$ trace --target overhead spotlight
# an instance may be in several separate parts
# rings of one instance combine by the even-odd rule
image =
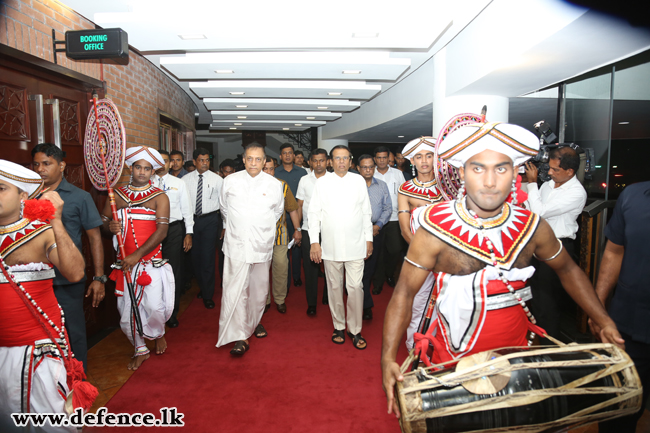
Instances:
[[[232,130],[236,130],[238,128],[234,127],[231,127],[228,129]]]
[[[201,34],[189,34],[185,35],[179,35],[177,36],[183,40],[194,40],[207,39],[207,37],[205,35]]]
[[[290,130],[290,128],[283,128],[283,130]]]
[[[245,119],[248,117],[246,116],[237,116],[238,119]]]
[[[624,121],[622,122],[618,122],[619,125],[626,125],[630,123],[629,121]]]
[[[314,120],[317,118],[315,117],[306,117],[307,120]]]
[[[405,136],[402,135],[398,136],[398,138],[405,138],[403,137]]]
[[[359,74],[362,72],[359,70],[343,70],[342,73],[345,74]]]
[[[319,109],[323,109],[324,110],[329,108],[327,107],[323,107],[325,106],[321,107],[316,107]]]
[[[232,95],[243,95],[246,93],[244,92],[229,92],[231,96]]]
[[[235,126],[242,126],[242,123],[234,123]]]
[[[236,108],[246,108],[249,106],[247,105],[236,105]]]
[[[340,96],[343,94],[340,92],[328,92],[328,95],[331,96]]]
[[[235,72],[232,70],[216,70],[214,71],[218,74],[232,74]]]
[[[297,126],[302,126],[302,124],[296,123],[296,124],[293,125]]]
[[[379,34],[378,33],[368,32],[355,32],[357,33],[353,33],[352,36],[354,38],[377,38]]]

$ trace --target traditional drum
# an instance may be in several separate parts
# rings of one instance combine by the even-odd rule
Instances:
[[[641,384],[633,362],[624,351],[611,344],[588,344],[554,347],[508,348],[479,353],[462,359],[455,365],[448,363],[404,374],[404,381],[397,384],[396,396],[402,414],[400,422],[403,432],[480,432],[515,431],[538,432],[554,431],[631,414],[640,409],[642,396]]]

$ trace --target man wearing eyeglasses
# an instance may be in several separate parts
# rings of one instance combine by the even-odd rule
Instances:
[[[389,221],[392,211],[392,205],[387,185],[381,180],[374,178],[375,166],[372,156],[365,154],[359,157],[357,166],[361,175],[366,182],[369,197],[372,211],[372,215],[371,219],[373,226],[373,252],[364,265],[363,280],[364,301],[363,312],[363,320],[370,320],[373,316],[372,312],[373,302],[370,288],[371,278],[375,270],[383,237],[383,228]]]
[[[367,347],[365,339],[361,336],[363,301],[363,286],[362,281],[364,265],[364,260],[371,256],[373,249],[372,211],[365,181],[362,177],[348,171],[351,159],[350,149],[341,145],[333,148],[331,153],[335,175],[321,177],[317,181],[308,211],[310,248],[310,258],[317,263],[324,262],[328,290],[329,304],[334,324],[334,330],[331,340],[336,344],[344,344],[346,321],[349,335],[355,348],[362,350]],[[345,269],[347,296],[347,321],[345,307],[343,303],[343,273]],[[322,248],[318,236],[322,234]]]

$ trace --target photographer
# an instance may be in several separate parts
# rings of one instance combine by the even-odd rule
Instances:
[[[528,197],[526,208],[537,214],[548,222],[555,235],[562,243],[567,252],[574,257],[574,241],[578,228],[577,219],[586,204],[587,193],[575,175],[579,168],[580,160],[578,153],[573,149],[567,146],[554,148],[549,155],[549,167],[548,174],[552,180],[543,183],[539,190],[537,185],[538,171],[536,166],[529,162],[525,163]],[[559,307],[564,291],[558,277],[547,264],[534,258],[531,263],[537,270],[531,281],[533,300],[531,308],[537,320],[537,324],[546,330],[549,335],[558,338],[560,329],[560,314]],[[552,344],[543,339],[542,344]]]

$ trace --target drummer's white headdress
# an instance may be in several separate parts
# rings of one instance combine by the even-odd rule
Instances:
[[[531,132],[517,125],[497,122],[479,123],[466,125],[448,134],[438,148],[439,156],[454,167],[462,167],[468,159],[485,150],[491,150],[508,155],[512,159],[515,166],[520,165],[538,153],[539,147],[539,139]]]
[[[43,180],[37,173],[18,164],[4,160],[0,160],[0,179],[16,186],[29,194],[29,199],[32,199],[40,193],[43,187]]]
[[[151,164],[154,171],[164,166],[164,161],[160,153],[156,150],[152,148],[145,146],[137,146],[126,149],[125,161],[128,167],[131,167],[136,161],[141,160],[145,160]]]
[[[425,150],[435,152],[436,139],[432,137],[427,136],[423,136],[413,140],[407,143],[402,152],[403,156],[411,160],[419,151]]]

